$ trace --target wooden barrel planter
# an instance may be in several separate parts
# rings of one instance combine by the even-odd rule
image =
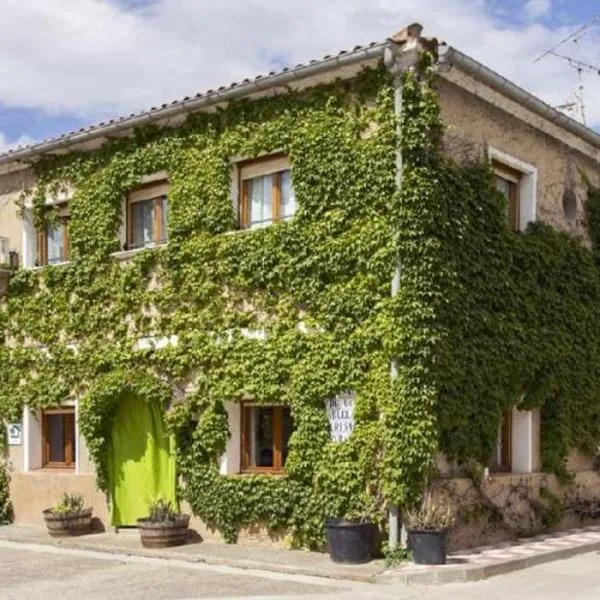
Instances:
[[[65,513],[55,512],[51,509],[44,510],[43,514],[49,535],[53,537],[57,537],[78,536],[90,533],[91,529],[92,512],[92,508],[88,508],[80,511],[68,512]]]
[[[175,520],[163,521],[152,521],[147,518],[137,520],[141,541],[143,546],[149,548],[163,548],[184,545],[187,539],[190,515],[178,515]]]

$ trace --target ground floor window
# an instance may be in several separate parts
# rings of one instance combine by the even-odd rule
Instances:
[[[510,472],[512,469],[512,411],[508,409],[503,411],[498,438],[498,444],[490,465],[490,470],[494,472]]]
[[[49,409],[42,413],[42,466],[46,468],[74,468],[75,464],[76,449],[75,422],[75,415],[74,408]]]
[[[261,406],[248,403],[242,403],[241,444],[242,453],[241,472],[279,472],[283,470],[287,458],[289,441],[294,425],[289,407],[277,406]]]

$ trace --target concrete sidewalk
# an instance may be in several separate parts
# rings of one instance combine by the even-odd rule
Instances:
[[[587,528],[523,539],[512,542],[455,553],[449,556],[447,565],[430,567],[408,563],[385,572],[378,577],[378,581],[389,583],[421,584],[425,585],[476,581],[546,563],[600,550],[600,525]]]
[[[327,554],[279,549],[271,547],[240,545],[229,545],[207,542],[191,542],[184,546],[168,549],[146,549],[141,546],[137,530],[122,530],[118,533],[101,533],[72,538],[50,539],[44,528],[20,525],[0,526],[0,540],[30,544],[51,545],[67,548],[117,554],[181,560],[185,561],[290,574],[313,576],[332,579],[374,583],[433,584],[474,581],[579,554],[600,550],[600,527],[594,527],[522,540],[450,555],[448,565],[431,567],[408,563],[388,570],[380,559],[365,565],[339,565],[332,562]]]

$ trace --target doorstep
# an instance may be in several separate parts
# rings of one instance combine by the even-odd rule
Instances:
[[[520,540],[451,554],[445,566],[424,566],[408,563],[392,568],[386,568],[382,560],[362,565],[340,565],[332,562],[327,554],[247,545],[229,545],[211,542],[192,542],[180,547],[163,549],[148,549],[141,546],[137,529],[121,530],[117,533],[97,533],[74,538],[50,538],[43,527],[20,525],[0,526],[0,540],[21,543],[47,545],[73,549],[194,562],[239,568],[371,583],[425,585],[475,581],[580,554],[600,550],[600,527],[592,527]]]

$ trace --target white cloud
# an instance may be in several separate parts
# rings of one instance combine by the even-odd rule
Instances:
[[[26,145],[31,144],[35,142],[34,138],[28,135],[22,135],[14,140],[10,141],[4,133],[0,131],[0,153],[2,153],[15,148]]]
[[[524,10],[527,17],[531,19],[536,19],[544,16],[548,14],[552,7],[552,0],[528,0],[524,7]]]
[[[532,59],[570,33],[572,28],[551,29],[538,21],[512,27],[497,25],[483,0],[292,0],[221,0],[217,3],[207,0],[155,0],[148,6],[127,12],[117,0],[26,0],[3,0],[0,28],[0,103],[55,112],[66,111],[92,119],[109,114],[124,114],[277,68],[283,63],[292,65],[359,44],[382,40],[411,21],[419,20],[426,26],[426,33],[440,37],[555,105],[564,103],[576,85],[575,72],[564,62],[552,57],[534,65]],[[600,34],[592,32],[579,43],[579,56],[595,60]],[[588,77],[588,97],[600,97],[600,76]],[[589,120],[600,126],[600,103],[589,103]],[[546,0],[530,0],[526,6],[528,11],[545,10]]]

